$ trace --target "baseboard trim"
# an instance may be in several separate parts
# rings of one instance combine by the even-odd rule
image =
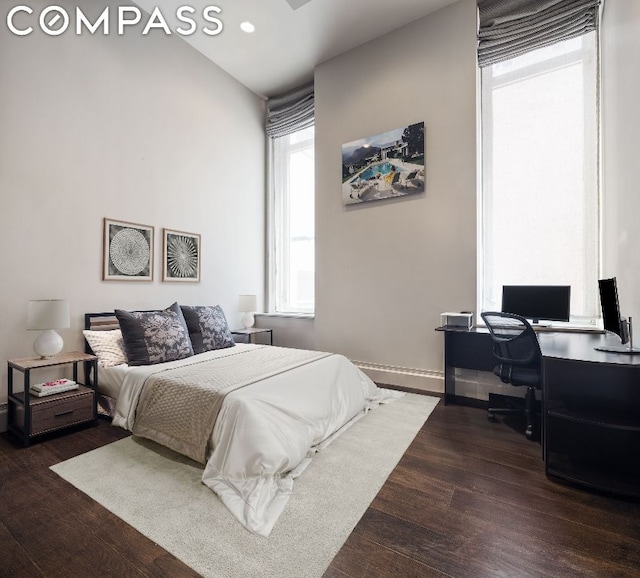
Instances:
[[[444,393],[444,373],[428,370],[378,364],[368,362],[352,361],[358,367],[374,381],[378,383],[382,383],[399,387],[435,393]]]
[[[4,403],[0,405],[0,433],[6,432],[8,428],[8,403]]]

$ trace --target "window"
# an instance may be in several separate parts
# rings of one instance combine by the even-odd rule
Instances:
[[[599,161],[597,32],[591,32],[483,68],[481,73],[482,93],[482,187],[480,207],[480,271],[478,305],[481,310],[500,310],[502,285],[571,285],[571,304],[572,322],[592,323],[598,316],[597,280],[599,271]]]
[[[314,312],[315,237],[314,216],[314,126],[284,136],[273,138],[272,158],[273,162],[273,240],[271,274],[271,294],[272,308],[276,313],[307,314]]]

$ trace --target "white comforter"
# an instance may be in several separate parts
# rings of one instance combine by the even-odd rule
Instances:
[[[208,459],[202,479],[220,498],[226,506],[245,527],[256,534],[268,536],[286,504],[293,487],[293,479],[304,470],[312,455],[377,404],[400,397],[402,393],[378,388],[367,376],[342,355],[332,355],[314,362],[260,381],[232,392],[225,398],[209,442]],[[137,401],[148,376],[159,371],[209,359],[228,356],[231,351],[256,346],[239,344],[235,348],[204,353],[183,360],[151,366],[134,367],[118,370],[123,377],[113,424],[131,430],[134,425]]]

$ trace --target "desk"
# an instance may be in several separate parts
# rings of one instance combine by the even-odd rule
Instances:
[[[471,329],[461,328],[453,328],[445,326],[435,329],[444,333],[444,405],[451,403],[465,403],[465,398],[455,395],[455,368],[485,371],[491,371],[496,364],[491,337],[488,329],[475,327]]]
[[[612,339],[601,333],[545,332],[538,333],[542,357],[542,432],[543,454],[546,475],[591,488],[640,498],[640,365],[640,356],[595,351],[595,346],[611,343]],[[445,404],[464,401],[455,392],[455,368],[491,371],[496,362],[493,356],[491,336],[486,328],[465,329],[442,327],[437,329],[444,333],[445,345],[444,352]]]

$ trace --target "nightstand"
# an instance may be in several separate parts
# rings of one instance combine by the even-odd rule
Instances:
[[[98,360],[96,356],[80,352],[60,353],[52,358],[25,358],[8,360],[8,430],[22,440],[24,447],[28,446],[32,438],[50,432],[64,429],[78,424],[90,422],[97,423],[97,393],[95,387],[97,383]],[[40,369],[73,364],[73,381],[78,382],[78,363],[84,363],[85,380],[88,384],[88,369],[93,368],[93,388],[79,383],[78,389],[42,397],[38,397],[27,393],[31,384],[31,371]],[[14,369],[23,373],[23,390],[14,393],[13,374]]]
[[[245,336],[245,343],[255,343],[255,336],[258,334],[267,333],[269,337],[269,345],[273,345],[273,330],[269,328],[257,328],[254,327],[250,328],[245,328],[233,330],[231,331],[232,335],[240,335]]]

